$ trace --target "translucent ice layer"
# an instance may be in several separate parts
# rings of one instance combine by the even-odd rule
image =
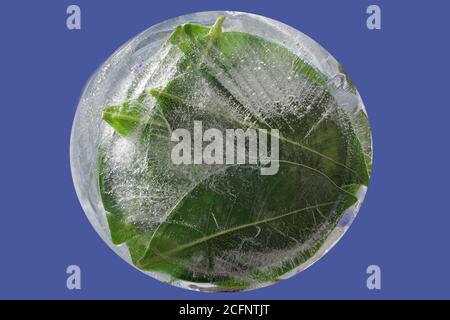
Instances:
[[[97,72],[88,84],[79,105],[73,128],[71,147],[72,171],[77,192],[87,216],[100,234],[122,257],[140,269],[161,280],[192,289],[205,290],[242,290],[264,286],[303,270],[319,259],[342,236],[356,214],[364,197],[371,170],[372,149],[370,129],[362,102],[356,89],[341,66],[319,45],[301,33],[273,20],[249,14],[232,12],[209,12],[180,17],[150,28],[119,49]],[[203,128],[225,133],[227,129],[262,130],[272,139],[279,139],[279,169],[275,175],[261,176],[262,162],[206,164],[175,165],[171,157],[175,143],[171,135],[177,127],[192,131],[195,121],[201,121]]]

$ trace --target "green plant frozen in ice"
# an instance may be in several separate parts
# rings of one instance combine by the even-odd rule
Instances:
[[[332,95],[324,75],[285,48],[248,33],[222,31],[223,16],[210,28],[192,24],[185,24],[176,28],[161,50],[166,52],[158,66],[163,75],[166,67],[176,62],[176,69],[162,86],[145,90],[137,99],[131,99],[118,106],[104,108],[103,118],[114,130],[114,143],[106,142],[100,146],[99,171],[99,187],[113,242],[127,245],[134,264],[142,270],[161,272],[177,279],[198,283],[216,284],[224,289],[235,290],[258,286],[275,280],[311,259],[334,229],[346,210],[358,202],[356,194],[360,187],[368,185],[371,167],[370,131],[366,116],[362,110],[352,115],[341,108]],[[208,165],[176,166],[170,160],[172,129],[191,128],[194,120],[200,120],[208,128],[279,129],[280,155],[278,174],[271,176],[262,176],[257,165]],[[118,158],[117,149],[123,150]]]

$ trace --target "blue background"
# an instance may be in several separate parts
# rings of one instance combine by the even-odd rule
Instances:
[[[250,299],[350,298],[450,298],[450,244],[449,175],[449,44],[448,38],[450,6],[448,1],[275,0],[241,0],[85,1],[22,1],[2,0],[0,6],[0,129],[1,133],[0,234],[0,298],[140,298],[213,299],[217,298]],[[150,278],[131,267],[108,248],[90,225],[81,208],[74,190],[70,173],[69,152],[70,131],[78,100],[86,82],[100,64],[127,40],[154,24],[175,16],[193,12],[224,9],[251,12],[270,17],[297,28],[323,45],[344,66],[355,82],[365,102],[373,130],[375,156],[373,176],[367,197],[358,217],[346,235],[333,250],[307,271],[271,287],[237,294],[210,294],[191,292],[164,284]],[[65,25],[67,6],[74,3],[82,8],[82,31],[68,31]],[[368,4],[380,4],[382,9],[382,31],[369,31],[365,25]],[[372,263],[382,267],[382,291],[369,291],[366,287],[366,267]],[[66,290],[66,267],[72,263],[82,267],[82,291]]]

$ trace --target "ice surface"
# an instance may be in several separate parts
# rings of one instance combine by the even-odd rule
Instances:
[[[120,48],[96,73],[89,82],[79,104],[73,127],[71,145],[71,164],[75,186],[83,208],[92,224],[107,243],[121,256],[130,262],[130,257],[126,247],[111,244],[108,225],[99,195],[97,176],[98,172],[99,146],[106,150],[104,157],[105,173],[114,186],[110,192],[123,212],[127,213],[127,221],[143,228],[156,229],[183,197],[202,181],[212,176],[219,181],[227,167],[218,165],[213,167],[192,167],[187,170],[180,170],[169,161],[171,145],[168,139],[171,129],[169,125],[155,129],[143,142],[142,137],[144,127],[139,128],[129,137],[125,138],[114,133],[113,129],[100,119],[104,106],[119,105],[128,99],[137,99],[142,92],[154,88],[164,88],[177,72],[177,65],[183,54],[178,48],[164,42],[177,25],[187,22],[211,26],[219,15],[225,15],[224,31],[241,31],[256,35],[287,48],[322,73],[326,79],[328,91],[312,86],[306,77],[292,70],[292,66],[296,61],[288,54],[282,61],[274,60],[258,54],[242,56],[241,62],[230,68],[223,69],[211,60],[205,61],[218,80],[236,100],[235,104],[208,83],[200,81],[191,82],[197,95],[186,97],[188,103],[205,109],[214,104],[215,110],[245,123],[254,119],[276,129],[280,121],[289,126],[294,120],[308,115],[311,106],[319,100],[325,100],[326,109],[320,121],[306,132],[304,138],[308,137],[322,121],[328,118],[339,117],[338,108],[343,109],[349,114],[367,157],[372,158],[372,148],[369,130],[361,119],[366,117],[361,98],[343,70],[333,57],[315,42],[300,32],[273,20],[254,15],[235,12],[208,12],[185,16],[166,21],[145,31]],[[325,223],[317,226],[317,237],[283,250],[274,250],[247,255],[238,247],[225,251],[217,259],[215,273],[234,278],[245,270],[236,268],[232,261],[238,261],[242,266],[269,265],[281,260],[288,260],[312,246],[330,226]],[[343,224],[334,230],[323,247],[305,265],[295,266],[298,271],[310,265],[331,248],[349,225]],[[143,104],[145,118],[158,118],[159,111],[154,97],[148,96]],[[201,273],[204,266],[203,257],[198,257],[197,265],[193,259],[189,267],[195,272]],[[259,236],[261,230],[256,229],[250,238],[241,239],[241,246]],[[192,119],[190,114],[179,114],[177,120],[181,124]],[[348,211],[354,216],[364,196],[361,191],[360,202]],[[223,123],[209,123],[211,127],[225,129]],[[222,188],[218,192],[228,192],[232,196],[235,190]],[[180,285],[194,287],[190,283],[176,282]],[[327,92],[331,92],[334,99],[330,99]],[[216,187],[213,179],[210,188]],[[213,216],[219,230],[220,224]],[[192,229],[199,227],[191,224]]]

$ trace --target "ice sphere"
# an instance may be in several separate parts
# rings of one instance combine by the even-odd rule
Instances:
[[[328,52],[306,35],[279,22],[252,14],[236,12],[202,12],[175,18],[149,28],[122,46],[101,66],[90,80],[80,100],[72,129],[71,146],[71,168],[76,191],[88,219],[102,238],[123,259],[156,279],[189,289],[207,291],[234,291],[258,288],[286,278],[307,268],[327,252],[346,231],[357,213],[364,198],[371,172],[372,152],[371,133],[364,106],[356,88],[344,70]],[[228,129],[257,130],[279,141],[278,171],[272,176],[261,176],[262,162],[237,163],[224,158],[223,162],[182,165],[172,162],[171,155],[175,143],[171,136],[176,128],[192,129],[195,123],[201,123],[204,128],[226,133]],[[231,154],[236,160],[238,148]]]

